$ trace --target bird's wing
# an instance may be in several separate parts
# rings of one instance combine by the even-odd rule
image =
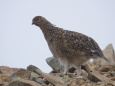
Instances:
[[[103,56],[102,52],[97,43],[91,38],[87,36],[80,33],[75,32],[71,31],[67,31],[66,34],[67,32],[66,36],[68,40],[68,45],[66,45],[70,48],[72,49],[70,50],[77,51],[81,51],[85,53],[86,55],[90,55],[93,56],[94,54],[100,57]]]

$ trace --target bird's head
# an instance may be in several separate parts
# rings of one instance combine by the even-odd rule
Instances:
[[[48,21],[43,17],[41,16],[37,16],[35,17],[34,17],[32,21],[32,26],[33,24],[40,27],[41,26],[46,22]]]

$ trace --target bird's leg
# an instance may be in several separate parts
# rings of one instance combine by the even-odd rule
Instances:
[[[68,74],[67,73],[70,67],[70,65],[64,65],[64,74]]]
[[[77,75],[80,76],[81,74],[81,65],[77,66]]]

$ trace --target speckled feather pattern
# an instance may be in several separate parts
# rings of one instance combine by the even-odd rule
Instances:
[[[76,32],[62,29],[62,28],[57,27],[52,24],[47,20],[44,17],[38,16],[33,19],[33,23],[38,26],[39,26],[42,31],[50,49],[54,57],[60,59],[63,65],[64,63],[64,61],[66,65],[74,65],[76,66],[84,64],[85,62],[91,58],[97,58],[99,57],[104,58],[103,54],[97,43],[91,38],[83,34]],[[66,60],[66,63],[65,61]]]

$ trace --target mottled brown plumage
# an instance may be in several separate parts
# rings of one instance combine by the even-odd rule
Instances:
[[[104,56],[101,50],[96,42],[91,38],[83,34],[77,32],[65,30],[61,28],[57,27],[52,24],[47,20],[43,17],[41,16],[38,16],[34,17],[32,21],[34,22],[31,24],[34,24],[39,27],[41,28],[39,29],[41,29],[48,44],[49,48],[51,51],[54,57],[58,59],[65,68],[64,73],[67,73],[68,69],[72,66],[73,66],[77,67],[79,75],[81,72],[80,67],[88,60],[92,58],[99,58],[97,57],[104,58],[106,60],[107,60]]]

